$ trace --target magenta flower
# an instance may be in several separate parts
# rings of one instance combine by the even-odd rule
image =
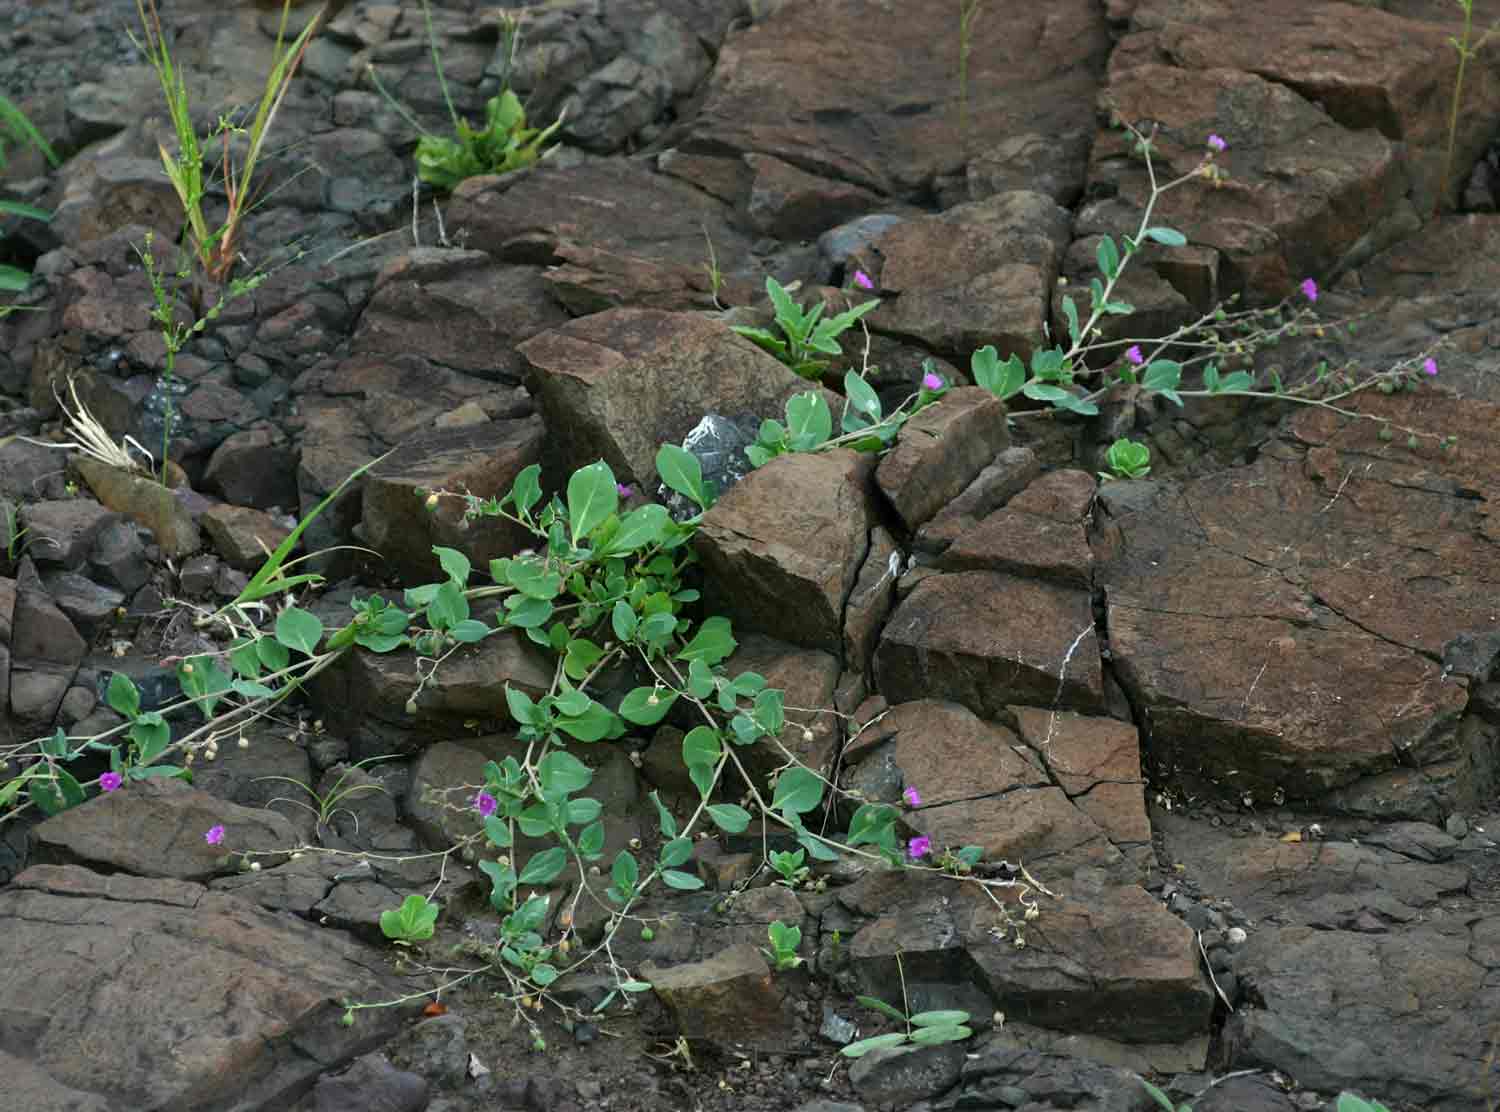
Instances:
[[[1423,369],[1426,374],[1430,376],[1435,376],[1439,373],[1435,358],[1429,357],[1423,361]]]
[[[856,270],[853,277],[854,284],[865,290],[874,290],[874,284],[869,276],[861,270]]]
[[[101,774],[99,778],[99,787],[104,792],[112,792],[120,788],[123,782],[122,776],[118,772],[109,771]]]
[[[1225,150],[1227,146],[1226,142],[1223,138],[1216,134],[1210,134],[1206,140],[1207,146],[1216,152],[1221,152]]]
[[[482,817],[488,818],[495,813],[498,805],[497,800],[486,791],[481,790],[474,798],[473,803],[474,808],[479,811]]]
[[[907,786],[903,792],[903,798],[907,805],[913,808],[920,807],[922,803],[920,795],[914,786]]]
[[[1319,295],[1319,288],[1315,280],[1310,277],[1302,282],[1300,286],[1301,291],[1309,302],[1316,302]]]
[[[222,841],[226,830],[222,824],[216,824],[207,831],[204,836],[206,842],[210,845],[219,845]]]
[[[927,372],[922,379],[922,387],[927,390],[934,392],[943,389],[946,385],[942,377],[932,372]]]
[[[634,492],[632,487],[627,484],[621,483],[617,483],[617,493],[621,499],[627,499],[633,496]]]
[[[908,846],[908,854],[913,860],[917,860],[927,855],[931,849],[931,843],[930,838],[924,835],[920,835],[911,839]]]
[[[1125,351],[1125,356],[1130,363],[1137,365],[1144,363],[1144,358],[1138,345],[1132,345]]]

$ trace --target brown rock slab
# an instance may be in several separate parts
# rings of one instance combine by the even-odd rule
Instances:
[[[1138,733],[1132,724],[1109,718],[1086,717],[1070,712],[1052,712],[1029,707],[1012,707],[1019,734],[1045,764],[1047,770],[1072,803],[1092,819],[1116,843],[1142,843],[1151,839],[1151,828],[1146,812]]]
[[[796,453],[776,458],[739,481],[706,514],[694,543],[705,572],[704,597],[710,612],[728,616],[737,628],[762,632],[787,642],[837,653],[841,650],[845,607],[867,553],[876,510],[869,489],[871,458],[847,448],[825,453]]]
[[[916,530],[963,490],[1010,445],[1003,401],[981,387],[963,387],[949,390],[938,403],[928,407],[906,422],[895,448],[883,457],[876,471],[876,481],[908,530]]]
[[[785,241],[812,240],[825,231],[878,208],[882,199],[876,194],[849,183],[830,180],[807,172],[769,155],[750,153],[743,156],[753,175],[746,212],[758,232]]]
[[[204,473],[203,486],[206,491],[220,496],[232,504],[266,510],[274,508],[294,512],[298,505],[296,474],[299,452],[282,434],[271,428],[256,428],[234,433],[219,444],[210,457]]]
[[[265,512],[248,507],[220,505],[203,512],[200,522],[216,552],[232,567],[248,572],[258,569],[292,531],[283,523]]]
[[[225,861],[233,853],[248,851],[291,851],[299,842],[294,824],[275,811],[227,803],[178,779],[155,778],[127,782],[117,791],[105,793],[45,820],[31,831],[37,860],[44,863],[99,865],[141,876],[203,881],[233,869]],[[204,835],[217,824],[225,829],[222,843],[210,846]],[[275,856],[259,860],[275,862]]]
[[[809,388],[808,382],[724,325],[693,314],[636,309],[619,309],[588,316],[529,340],[518,348],[531,367],[530,385],[567,473],[603,457],[620,481],[652,490],[656,486],[655,457],[662,442],[679,443],[707,412],[780,418],[786,399]]]
[[[1102,712],[1105,702],[1089,593],[993,572],[978,571],[931,575],[921,580],[889,619],[876,652],[876,674],[881,692],[894,702],[933,697],[958,702],[985,718],[999,717],[1008,704]]]
[[[368,472],[364,480],[361,527],[366,543],[380,552],[409,583],[436,581],[443,577],[432,547],[436,545],[460,550],[482,574],[491,558],[510,555],[534,540],[531,534],[502,518],[465,519],[466,502],[458,495],[466,493],[482,499],[497,498],[508,492],[521,470],[541,460],[545,429],[538,418],[530,418],[437,430],[409,440]],[[452,494],[429,509],[426,493],[441,490]]]
[[[186,505],[174,493],[148,476],[125,472],[81,455],[70,461],[102,504],[151,529],[165,556],[179,558],[198,550],[203,545],[198,527]]]
[[[879,634],[894,602],[896,585],[901,575],[903,556],[894,539],[884,527],[876,525],[870,532],[869,547],[855,583],[847,599],[844,618],[844,661],[851,670],[867,676],[871,673],[874,650],[878,642]]]
[[[0,894],[0,945],[5,971],[0,978],[0,1006],[8,1017],[5,1058],[25,1065],[7,1074],[10,1098],[29,1108],[285,1107],[322,1072],[341,1065],[389,1038],[405,1020],[397,1007],[363,1012],[353,1030],[339,1026],[340,999],[387,1000],[400,994],[383,957],[337,933],[186,881],[97,874],[77,866],[35,865]],[[142,1000],[151,1000],[156,1022],[142,1023]],[[150,945],[130,947],[128,939],[150,939]]]
[[[801,1034],[780,989],[759,949],[747,944],[738,944],[702,961],[662,968],[649,961],[641,965],[641,973],[673,1015],[679,1034],[690,1039],[706,1039],[725,1047],[787,1052],[802,1044]]]

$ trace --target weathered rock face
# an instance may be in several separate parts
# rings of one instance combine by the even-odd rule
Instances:
[[[907,422],[895,448],[881,459],[876,475],[878,485],[907,529],[915,531],[962,491],[1010,445],[1004,403],[988,391],[978,387],[964,387],[948,391],[941,405],[929,406]]]
[[[705,570],[704,596],[712,612],[729,616],[737,628],[766,633],[803,646],[839,652],[842,646],[845,607],[867,552],[876,510],[869,490],[873,460],[850,449],[816,455],[799,453],[778,458],[755,470],[729,490],[706,515],[695,544]]]
[[[1175,769],[1208,779],[1221,793],[1260,799],[1322,799],[1365,813],[1427,817],[1486,793],[1496,763],[1493,731],[1459,729],[1469,697],[1465,678],[1444,672],[1444,644],[1465,631],[1493,630],[1497,560],[1483,505],[1463,493],[1485,487],[1492,448],[1481,445],[1469,459],[1406,452],[1382,459],[1373,423],[1340,430],[1319,415],[1304,412],[1291,424],[1298,442],[1263,454],[1253,466],[1186,484],[1137,484],[1100,493],[1106,519],[1096,542],[1115,667],[1147,725],[1151,757],[1168,776]],[[1493,419],[1485,406],[1432,398],[1418,407],[1440,426],[1462,428],[1472,419]]]
[[[960,127],[959,96],[951,53],[908,50],[912,42],[951,42],[956,14],[944,5],[785,5],[744,33],[727,39],[709,84],[707,97],[684,150],[757,152],[772,155],[817,174],[905,198],[928,191],[937,177],[961,169],[967,140]],[[1018,8],[975,21],[968,67],[968,149],[980,151],[1015,135],[1064,133],[1088,127],[1091,115],[1080,106],[1091,105],[1109,43],[1102,11],[1079,0],[1045,9]],[[860,42],[859,81],[827,63],[824,44],[832,41]]]
[[[679,443],[707,412],[729,415],[779,416],[786,400],[810,385],[785,366],[721,324],[694,315],[645,310],[618,309],[586,317],[529,340],[518,348],[530,366],[530,384],[566,473],[603,457],[620,481],[653,491],[657,484],[654,459],[662,442]]]
[[[78,866],[38,866],[20,875],[0,896],[0,920],[7,943],[7,970],[0,982],[0,998],[6,1018],[3,1058],[13,1100],[26,1107],[97,1109],[164,1107],[285,1107],[324,1070],[342,1064],[386,1040],[402,1022],[399,1009],[375,1009],[353,1030],[340,1027],[337,1001],[346,997],[371,999],[398,995],[380,959],[344,937],[185,881],[100,875]],[[152,1000],[154,1022],[142,1023],[141,1002]],[[150,939],[147,947],[131,947],[127,939]]]

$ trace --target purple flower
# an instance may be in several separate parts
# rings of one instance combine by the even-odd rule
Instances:
[[[207,831],[204,836],[206,842],[210,845],[219,845],[222,841],[226,830],[222,824],[216,824]]]
[[[913,808],[920,807],[922,803],[920,795],[914,786],[907,786],[903,792],[903,798],[907,805]]]
[[[123,778],[119,773],[112,771],[101,773],[99,780],[99,787],[104,792],[113,792],[122,786]]]
[[[865,290],[874,290],[874,284],[869,276],[861,270],[856,270],[853,277],[854,284]]]
[[[481,790],[474,798],[473,803],[474,808],[486,819],[495,813],[498,805],[497,800],[486,791]]]
[[[1225,150],[1227,146],[1226,142],[1223,138],[1216,134],[1210,134],[1206,140],[1207,146],[1216,152],[1221,152]]]
[[[942,377],[932,372],[927,372],[922,379],[922,387],[927,390],[934,392],[943,389],[946,385]]]
[[[930,838],[924,835],[920,835],[911,839],[908,846],[908,854],[913,860],[917,860],[925,856],[930,852],[931,846]]]
[[[1144,358],[1138,345],[1132,345],[1125,351],[1125,356],[1130,363],[1138,365],[1144,363]]]
[[[632,487],[627,484],[621,483],[617,483],[617,493],[621,499],[627,499],[633,496],[634,492]]]
[[[1319,295],[1319,288],[1315,280],[1310,277],[1304,280],[1300,286],[1301,291],[1309,302],[1316,302]]]
[[[1435,358],[1429,357],[1423,361],[1423,369],[1426,374],[1430,376],[1435,376],[1439,373]]]

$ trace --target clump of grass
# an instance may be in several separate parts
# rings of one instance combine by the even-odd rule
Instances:
[[[70,378],[67,383],[71,406],[54,390],[54,396],[63,412],[66,432],[72,439],[62,443],[47,443],[24,438],[27,442],[54,449],[78,451],[106,465],[128,472],[146,472],[149,468],[143,468],[131,448],[149,463],[155,463],[150,452],[128,434],[117,443],[79,397],[75,380]]]
[[[38,150],[53,168],[61,163],[56,153],[22,110],[8,98],[0,94],[0,171],[7,166],[7,150],[11,144],[18,143],[31,146]],[[23,293],[30,284],[31,276],[28,272],[12,265],[0,264],[0,293]],[[13,215],[45,222],[51,220],[51,214],[47,211],[22,202],[0,199],[0,216]],[[7,316],[14,306],[0,307],[0,317]]]
[[[372,66],[366,68],[376,88],[406,122],[421,134],[415,154],[420,180],[447,192],[469,177],[487,174],[504,174],[533,164],[550,152],[543,147],[563,123],[563,115],[545,128],[528,128],[525,108],[508,83],[520,37],[520,19],[507,13],[501,13],[506,63],[500,92],[487,101],[484,128],[475,129],[459,116],[448,90],[429,6],[426,0],[422,4],[428,39],[437,78],[454,130],[454,138],[430,132],[386,90]]]
[[[206,275],[216,283],[228,278],[239,258],[239,236],[244,218],[252,206],[254,175],[271,126],[283,102],[309,42],[327,10],[321,6],[299,34],[288,43],[286,36],[291,0],[284,0],[272,62],[263,93],[248,129],[222,117],[207,140],[220,139],[222,150],[219,185],[227,197],[227,212],[216,227],[204,213],[204,200],[211,183],[204,175],[205,151],[191,120],[190,99],[184,74],[174,61],[163,30],[155,0],[136,0],[145,41],[135,40],[157,72],[178,144],[175,156],[161,144],[160,155],[167,174],[183,206],[190,249]],[[248,135],[248,148],[242,163],[236,164],[230,153],[231,136]]]
[[[1455,0],[1465,16],[1462,38],[1449,37],[1449,42],[1458,53],[1459,61],[1450,107],[1448,131],[1440,186],[1434,201],[1433,217],[1439,216],[1448,192],[1455,150],[1456,134],[1462,100],[1463,86],[1469,61],[1476,56],[1497,30],[1493,24],[1476,42],[1472,41],[1473,29],[1473,0]]]

